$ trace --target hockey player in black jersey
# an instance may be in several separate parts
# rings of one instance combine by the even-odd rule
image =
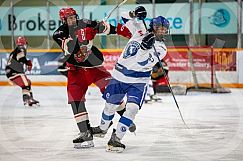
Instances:
[[[27,66],[27,70],[30,71],[31,71],[32,67],[32,62],[26,58],[27,48],[27,41],[25,37],[18,37],[16,41],[17,46],[14,51],[11,52],[8,59],[6,69],[5,68],[7,78],[12,82],[22,88],[22,92],[24,105],[28,106],[39,105],[39,101],[38,101],[33,98],[33,94],[31,90],[31,83],[30,79],[28,79],[25,73],[24,66],[25,65]]]

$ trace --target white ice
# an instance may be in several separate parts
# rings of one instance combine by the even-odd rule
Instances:
[[[66,87],[33,87],[34,97],[40,101],[41,106],[36,108],[23,107],[20,88],[7,86],[9,87],[0,87],[0,161],[106,161],[243,161],[243,89],[232,89],[232,93],[228,94],[217,94],[193,92],[183,96],[176,96],[179,105],[184,118],[190,129],[186,129],[181,120],[177,109],[170,93],[162,96],[162,102],[155,102],[151,104],[145,104],[139,112],[135,120],[137,127],[136,135],[128,132],[122,141],[127,147],[123,153],[109,153],[104,150],[112,132],[111,128],[105,138],[94,138],[95,147],[91,149],[73,149],[72,139],[78,135],[78,129],[74,120],[71,108],[67,103],[66,91]],[[96,87],[91,87],[87,95],[87,107],[92,126],[99,125],[100,118],[104,103],[99,92]],[[120,118],[116,115],[115,122]]]

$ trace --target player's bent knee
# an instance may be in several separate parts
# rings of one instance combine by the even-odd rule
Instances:
[[[117,105],[109,103],[106,102],[105,105],[104,112],[107,114],[114,114],[116,110],[119,105]]]
[[[133,103],[127,103],[126,108],[126,110],[124,114],[125,117],[134,119],[139,110],[139,106],[137,104]]]

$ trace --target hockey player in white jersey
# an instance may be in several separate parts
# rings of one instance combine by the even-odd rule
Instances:
[[[132,19],[127,22],[126,26],[132,34],[132,37],[127,44],[117,62],[112,72],[112,78],[109,83],[103,95],[103,97],[106,101],[104,110],[103,110],[100,127],[103,130],[107,130],[114,116],[116,109],[126,94],[127,98],[126,110],[122,117],[119,120],[116,130],[114,130],[111,137],[109,141],[107,150],[110,151],[122,152],[125,148],[125,145],[121,143],[121,140],[124,136],[129,127],[133,122],[137,113],[141,108],[143,104],[145,95],[147,90],[147,85],[150,79],[151,72],[154,65],[159,61],[158,58],[163,59],[166,54],[167,49],[163,41],[163,36],[169,33],[169,21],[165,18],[161,16],[152,19],[150,23],[148,32],[147,32],[142,20],[145,18],[138,17],[136,13],[129,12],[129,14]],[[155,47],[157,52],[156,54],[153,48],[153,44]]]

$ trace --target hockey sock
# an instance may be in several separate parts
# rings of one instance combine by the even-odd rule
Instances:
[[[119,105],[109,104],[111,103],[106,103],[105,106],[104,111],[103,109],[102,115],[100,127],[101,130],[107,130],[109,127],[110,123],[114,117],[116,109],[118,106]]]
[[[123,114],[126,110],[125,106],[125,102],[123,100],[116,110],[116,111],[121,117]]]
[[[30,86],[24,86],[26,87],[22,87],[22,89],[23,101],[25,101],[31,98]]]
[[[125,108],[120,111],[115,111],[121,116],[122,116],[126,110]]]
[[[120,119],[117,126],[116,134],[118,138],[122,139],[124,136],[126,132],[130,126],[132,124],[139,109],[139,106],[137,104],[133,103],[127,103],[126,108],[126,110],[123,115]]]
[[[84,132],[90,129],[90,124],[88,116],[88,113],[85,107],[85,103],[82,101],[73,101],[75,102],[71,102],[71,104],[75,120],[76,120],[78,127],[80,131],[80,132]]]

